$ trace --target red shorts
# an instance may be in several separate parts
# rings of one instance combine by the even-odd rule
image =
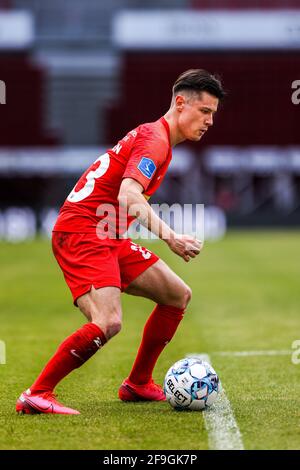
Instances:
[[[76,306],[76,300],[82,295],[90,291],[92,286],[96,288],[111,286],[117,287],[124,291],[131,282],[159,259],[156,255],[147,249],[136,244],[129,239],[101,240],[94,233],[83,233],[53,232],[52,243],[53,252],[59,265],[63,272],[66,282],[70,289]]]

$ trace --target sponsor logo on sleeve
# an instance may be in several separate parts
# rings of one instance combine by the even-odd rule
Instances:
[[[150,158],[142,157],[142,158],[138,165],[138,169],[139,169],[141,173],[149,179],[152,177],[156,169],[156,166],[154,162]]]

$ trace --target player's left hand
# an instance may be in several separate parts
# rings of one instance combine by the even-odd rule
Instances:
[[[174,236],[166,240],[171,250],[181,257],[187,262],[192,258],[195,258],[200,252],[203,246],[202,242],[189,235],[183,235],[175,234]]]
[[[191,258],[195,258],[198,254],[199,255],[203,247],[203,244],[201,240],[195,239],[193,240],[193,244],[189,245],[187,245],[184,254],[183,259],[187,262],[189,262]]]

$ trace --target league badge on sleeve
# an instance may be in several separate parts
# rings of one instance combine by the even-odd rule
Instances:
[[[138,168],[144,176],[145,176],[149,179],[151,179],[156,169],[156,166],[154,162],[150,158],[142,157],[138,165]]]

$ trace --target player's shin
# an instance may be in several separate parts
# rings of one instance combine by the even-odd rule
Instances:
[[[105,336],[100,328],[94,323],[88,323],[83,326],[66,339],[59,347],[55,354],[48,362],[39,376],[30,388],[32,394],[37,394],[54,390],[55,386],[74,369],[79,367],[98,351],[107,341]]]
[[[151,379],[153,370],[159,356],[167,344],[173,337],[181,320],[183,319],[184,310],[176,307],[164,305],[157,305],[145,324],[142,340],[131,372],[129,378],[132,383],[137,384],[145,384]]]

